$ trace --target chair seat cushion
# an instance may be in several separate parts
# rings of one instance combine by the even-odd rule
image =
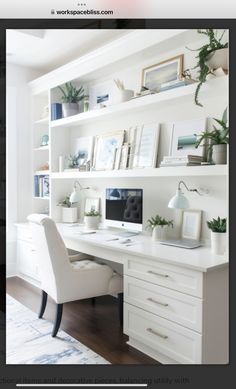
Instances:
[[[103,265],[90,260],[82,260],[78,261],[75,261],[71,263],[73,269],[77,270],[81,270],[98,269],[102,267]]]

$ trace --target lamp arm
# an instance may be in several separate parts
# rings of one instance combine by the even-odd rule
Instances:
[[[204,194],[202,194],[196,189],[189,189],[185,183],[184,181],[180,181],[178,185],[178,190],[181,190],[181,184],[185,186],[184,187],[188,190],[187,191],[193,192],[197,192],[196,193],[201,196]]]
[[[80,190],[89,189],[91,189],[91,187],[82,187],[82,186],[79,181],[75,181],[74,186],[75,190],[77,185],[78,186]]]

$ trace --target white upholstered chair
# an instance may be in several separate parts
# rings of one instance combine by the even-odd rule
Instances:
[[[97,263],[93,260],[83,259],[76,261],[74,256],[71,262],[70,260],[67,249],[57,229],[55,222],[47,216],[39,214],[31,214],[27,218],[31,226],[33,240],[38,258],[39,271],[41,278],[42,300],[39,314],[39,318],[42,318],[46,307],[47,299],[48,295],[57,303],[57,311],[52,336],[55,337],[60,326],[62,315],[63,303],[81,299],[86,299],[109,294],[113,295],[118,294],[120,320],[122,324],[123,318],[123,286],[122,277],[115,273],[110,266]]]

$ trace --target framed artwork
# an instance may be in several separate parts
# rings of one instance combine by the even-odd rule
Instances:
[[[183,54],[180,55],[161,62],[157,64],[147,67],[142,70],[142,86],[144,86],[150,90],[158,92],[159,89],[162,84],[178,80],[182,78],[183,68]]]
[[[89,90],[89,102],[90,110],[94,109],[99,108],[102,106],[107,106],[111,105],[113,101],[114,89],[114,84],[113,80],[112,80],[97,85],[91,86]]]
[[[44,176],[42,179],[42,197],[49,197],[50,193],[49,192],[49,176]]]
[[[115,161],[116,149],[121,147],[123,143],[124,135],[124,130],[116,131],[98,136],[97,135],[95,144],[94,163],[94,170],[112,170],[114,167]]]
[[[87,213],[93,211],[99,212],[100,204],[100,198],[86,198],[85,203],[85,207],[84,212]]]
[[[121,153],[120,158],[119,169],[125,169],[127,168],[129,152],[129,145],[128,143],[124,143],[121,148]]]
[[[200,210],[184,210],[183,212],[182,227],[182,235],[181,233],[182,238],[200,240],[201,226],[202,211]]]
[[[149,167],[154,168],[156,167],[158,148],[160,128],[159,124],[146,124],[137,128],[136,135],[136,140],[133,161],[133,167],[135,168]]]
[[[201,119],[191,120],[187,121],[177,122],[173,124],[171,142],[169,155],[178,157],[190,155],[205,156],[205,147],[199,146],[197,149],[195,146],[199,136],[206,128],[206,117]]]
[[[89,160],[91,164],[92,163],[93,157],[94,141],[94,137],[92,136],[88,137],[82,137],[75,139],[74,151],[76,156],[77,156],[78,166],[85,165]]]

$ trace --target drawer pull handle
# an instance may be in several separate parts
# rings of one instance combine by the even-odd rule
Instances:
[[[152,298],[147,298],[147,300],[160,305],[163,306],[167,307],[168,305],[168,303],[163,303],[156,300]]]
[[[146,331],[147,331],[162,338],[162,339],[166,339],[169,337],[166,335],[164,335],[156,331],[151,328],[147,328]]]
[[[168,274],[164,274],[152,271],[153,270],[149,270],[148,273],[163,277],[167,278],[168,277],[170,276]]]

